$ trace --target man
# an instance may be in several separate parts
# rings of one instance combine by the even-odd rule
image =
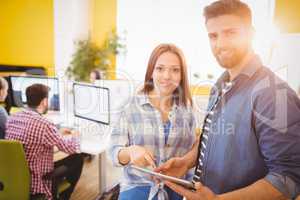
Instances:
[[[246,4],[237,0],[219,0],[206,7],[204,13],[209,38],[212,51],[218,62],[226,71],[219,79],[212,90],[208,106],[208,112],[205,119],[200,142],[194,145],[191,151],[183,157],[171,159],[155,170],[166,174],[179,177],[192,167],[196,166],[195,174],[193,179],[197,191],[191,191],[173,183],[165,182],[168,186],[190,200],[204,200],[217,199],[232,200],[241,199],[245,200],[252,199],[270,199],[270,200],[295,198],[300,193],[300,102],[295,92],[290,89],[287,84],[274,75],[268,68],[263,67],[258,56],[254,54],[251,44],[253,33],[250,9]]]
[[[51,200],[56,191],[52,190],[58,186],[52,184],[51,180],[45,178],[46,175],[62,165],[66,166],[68,170],[65,175],[66,178],[72,186],[63,193],[63,199],[69,199],[80,176],[83,164],[83,160],[80,154],[73,154],[80,151],[80,146],[78,133],[71,133],[68,129],[62,130],[60,134],[53,123],[46,120],[42,115],[46,113],[48,109],[48,97],[49,89],[47,86],[40,84],[33,84],[26,89],[26,94],[28,107],[29,108],[12,116],[7,120],[6,139],[13,140],[17,140],[23,143],[24,149],[31,174],[31,194],[45,194],[47,198]],[[53,164],[53,154],[54,156],[53,147],[55,146],[60,150],[73,155],[71,155]]]

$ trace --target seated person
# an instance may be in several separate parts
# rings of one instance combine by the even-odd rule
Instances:
[[[90,74],[90,82],[94,84],[99,80],[101,80],[102,76],[101,77],[101,72],[97,69],[95,69],[91,71]]]
[[[4,139],[5,135],[5,126],[8,115],[5,109],[5,108],[0,105],[0,139]],[[5,100],[7,96],[8,84],[6,80],[4,78],[0,77],[0,103],[5,101]]]
[[[47,86],[40,84],[33,84],[26,89],[26,93],[28,108],[20,112],[10,116],[7,121],[6,128],[6,139],[19,141],[23,144],[26,157],[31,173],[31,194],[45,194],[47,198],[51,200],[56,192],[52,188],[57,188],[56,186],[52,187],[52,180],[45,180],[45,175],[62,165],[66,166],[68,170],[65,176],[71,185],[62,195],[63,200],[69,199],[79,178],[80,177],[83,165],[83,160],[81,155],[77,154],[80,150],[80,146],[78,133],[71,133],[71,131],[64,129],[59,132],[55,125],[41,115],[47,113],[48,107],[48,97],[49,89]],[[53,163],[54,147],[55,146],[60,150],[69,154],[73,154],[59,161]]]

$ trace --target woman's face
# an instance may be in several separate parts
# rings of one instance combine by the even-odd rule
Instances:
[[[165,52],[159,56],[156,63],[154,67],[154,70],[152,76],[154,84],[154,87],[155,93],[160,95],[161,96],[167,96],[172,95],[175,90],[179,85],[181,80],[181,67],[180,60],[177,55],[171,52]]]
[[[96,74],[93,72],[91,72],[90,75],[90,82],[93,83],[95,82],[96,78]]]
[[[4,101],[5,100],[7,96],[8,86],[6,86],[8,85],[4,86],[4,88],[0,90],[0,101]]]

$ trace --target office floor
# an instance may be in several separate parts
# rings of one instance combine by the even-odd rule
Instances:
[[[91,161],[86,160],[85,162],[83,171],[79,182],[75,189],[75,190],[72,196],[71,195],[71,200],[94,200],[97,198],[98,194],[98,157],[94,157]],[[115,170],[114,173],[107,173],[107,178],[110,179],[117,179],[117,178],[120,174],[119,170]],[[107,169],[112,169],[112,166],[110,162],[107,162]],[[300,196],[299,195],[296,199],[296,200],[300,200]]]
[[[94,157],[91,161],[85,160],[84,166],[81,177],[71,197],[71,200],[95,200],[98,194],[98,157]]]
[[[98,156],[95,156],[91,161],[87,160],[85,160],[84,167],[79,181],[71,197],[71,200],[95,200],[98,196],[99,195],[98,190],[98,175],[99,177],[98,168]],[[113,167],[111,161],[108,159],[106,159],[106,167],[107,171],[112,173],[106,173],[106,178],[108,186],[109,185],[113,185],[118,181],[120,176],[122,172],[121,172],[120,168],[117,168]]]

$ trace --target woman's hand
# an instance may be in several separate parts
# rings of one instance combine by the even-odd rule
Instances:
[[[137,166],[141,167],[145,167],[150,166],[154,168],[156,167],[155,163],[155,159],[152,151],[144,147],[136,145],[132,145],[134,146],[130,146],[123,149],[119,152],[119,159],[121,164],[126,164],[130,163]],[[125,156],[128,159],[124,159]]]

